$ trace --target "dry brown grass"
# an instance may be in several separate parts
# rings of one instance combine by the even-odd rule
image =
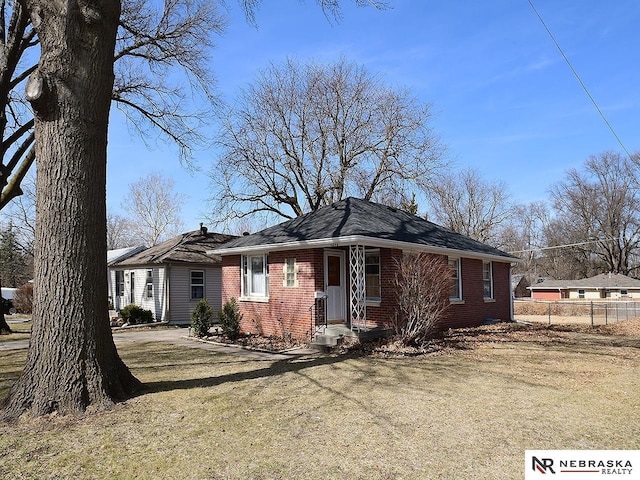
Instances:
[[[13,333],[6,335],[0,335],[0,342],[17,340],[28,339],[30,334],[32,322],[30,320],[30,316],[15,315],[5,317],[9,323],[8,323]],[[21,320],[18,322],[14,321],[16,320]]]
[[[579,327],[500,325],[450,332],[442,349],[431,355],[401,358],[349,355],[312,356],[284,361],[259,361],[161,344],[122,344],[121,355],[137,376],[149,385],[148,392],[105,413],[93,413],[81,418],[24,419],[12,425],[0,425],[0,478],[73,478],[356,479],[490,479],[523,478],[524,449],[640,449],[640,377],[640,338],[637,324],[621,324],[596,330]],[[26,351],[0,353],[0,396],[4,394],[23,366]]]

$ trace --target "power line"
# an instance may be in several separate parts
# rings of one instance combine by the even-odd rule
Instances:
[[[528,2],[534,12],[544,27],[550,37],[574,75],[582,88],[596,109],[606,125],[628,157],[632,160],[632,157],[620,138],[617,134],[599,106],[589,91],[579,75],[557,41],[549,28],[533,4],[532,0],[528,0]]]
[[[526,249],[517,251],[508,252],[506,253],[513,254],[532,252],[540,251],[557,249],[570,247],[581,246],[596,243],[602,242],[608,240],[612,240],[616,241],[619,239],[611,237],[611,238],[598,239],[594,240],[575,243],[544,247],[539,247],[530,249]]]

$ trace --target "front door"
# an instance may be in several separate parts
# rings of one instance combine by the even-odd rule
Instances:
[[[346,323],[346,293],[345,270],[345,253],[341,251],[325,250],[325,291],[327,295],[326,302],[326,316],[328,323]]]

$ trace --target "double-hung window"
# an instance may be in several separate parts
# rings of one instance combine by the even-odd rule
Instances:
[[[448,260],[450,272],[451,285],[450,294],[450,300],[455,301],[462,299],[461,270],[460,259],[456,258],[449,258]]]
[[[269,277],[268,264],[268,258],[266,254],[264,255],[248,255],[242,256],[242,297],[257,297],[268,298],[268,281]]]
[[[115,288],[116,290],[115,295],[118,297],[123,297],[125,293],[125,289],[124,272],[123,270],[116,270],[115,273]]]
[[[483,297],[486,299],[493,299],[493,281],[492,266],[492,262],[488,262],[484,261],[483,264]]]
[[[149,298],[153,298],[153,270],[149,269],[148,271],[147,269],[146,284],[146,297]]]
[[[378,250],[365,251],[365,276],[366,296],[366,300],[370,301],[379,302],[381,298],[380,262],[380,254]]]
[[[200,300],[204,299],[205,272],[201,270],[190,270],[190,282],[191,300]]]

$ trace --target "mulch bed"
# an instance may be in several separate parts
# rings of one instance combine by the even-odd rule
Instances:
[[[362,343],[356,340],[346,339],[332,351],[336,354],[358,354],[389,357],[404,357],[426,355],[443,355],[458,350],[469,350],[481,344],[492,343],[532,342],[543,343],[553,342],[558,343],[575,342],[575,338],[569,338],[568,333],[588,334],[608,336],[619,336],[640,338],[640,319],[633,319],[603,326],[594,326],[573,324],[561,325],[531,324],[507,322],[471,328],[451,329],[442,333],[422,347],[405,346],[398,338],[388,338]],[[253,349],[279,352],[306,345],[302,343],[276,337],[244,336],[232,341],[220,334],[208,336],[205,340],[226,344],[233,344]]]

